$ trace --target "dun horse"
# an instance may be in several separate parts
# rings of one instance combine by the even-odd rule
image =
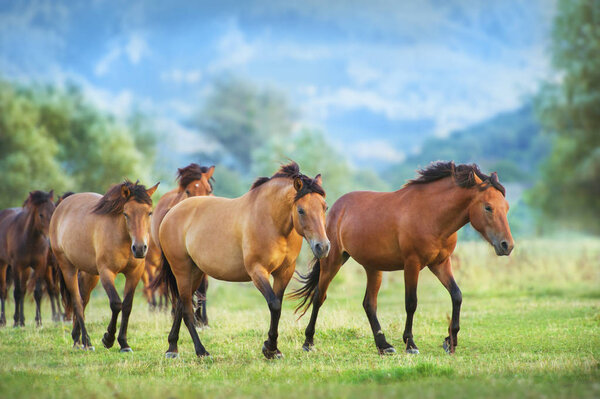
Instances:
[[[307,239],[315,256],[319,259],[328,254],[329,242],[325,233],[325,193],[321,186],[320,174],[314,180],[301,174],[296,162],[282,167],[272,178],[260,178],[253,185],[250,191],[241,197],[234,199],[214,197],[195,197],[183,201],[168,212],[160,226],[159,239],[164,258],[159,281],[167,280],[174,302],[178,299],[173,325],[168,338],[169,346],[166,357],[177,357],[177,345],[182,317],[193,340],[197,357],[210,355],[203,346],[195,329],[192,302],[192,294],[205,275],[227,281],[252,281],[266,299],[271,315],[270,328],[262,349],[264,356],[270,359],[283,357],[277,346],[279,320],[284,292],[294,272],[303,237]],[[272,288],[269,280],[270,274],[274,280]]]
[[[22,208],[13,208],[0,211],[0,296],[1,302],[0,325],[6,325],[5,311],[5,303],[7,296],[7,269],[10,264],[13,277],[15,306],[14,326],[24,326],[24,312],[23,307],[29,273],[28,267],[32,269],[35,282],[34,296],[36,303],[36,324],[41,327],[42,322],[40,309],[47,263],[48,245],[47,237],[50,220],[55,207],[53,200],[53,192],[34,191],[30,193]]]
[[[93,349],[84,321],[84,310],[89,298],[90,293],[100,279],[109,298],[112,317],[102,341],[106,348],[111,348],[114,344],[118,314],[122,311],[121,323],[118,339],[122,352],[132,352],[127,342],[127,328],[135,290],[144,270],[144,258],[148,248],[152,207],[151,195],[155,192],[158,184],[146,190],[145,186],[126,181],[110,188],[104,196],[94,193],[86,193],[74,194],[65,199],[57,208],[50,223],[50,238],[52,249],[58,261],[62,274],[61,289],[64,299],[71,302],[74,311],[72,336],[75,346],[82,345],[83,349]],[[114,281],[117,273],[123,273],[126,277],[123,302],[115,289]],[[82,271],[80,280],[78,284],[78,271]]]
[[[177,179],[179,184],[177,188],[163,195],[156,205],[151,222],[151,237],[148,252],[145,261],[145,266],[146,270],[143,277],[145,295],[152,307],[156,306],[155,294],[149,283],[153,281],[157,274],[157,270],[160,265],[161,255],[161,251],[156,242],[158,242],[158,233],[160,224],[168,211],[177,204],[187,198],[195,196],[204,196],[211,195],[213,190],[211,182],[215,167],[206,167],[193,163],[185,167],[178,169]],[[202,325],[208,325],[208,319],[206,313],[206,290],[208,286],[208,280],[205,275],[197,293],[199,300],[196,320]],[[159,307],[162,307],[163,299],[166,292],[166,288],[163,284],[159,289]]]
[[[332,207],[327,219],[327,234],[331,241],[331,249],[328,256],[321,260],[316,259],[310,273],[304,277],[304,286],[291,295],[303,299],[297,310],[303,309],[304,314],[312,303],[312,314],[305,332],[305,342],[302,347],[308,352],[313,347],[316,321],[319,310],[326,298],[326,292],[330,282],[347,259],[352,257],[365,268],[367,279],[367,286],[363,304],[380,354],[395,353],[395,349],[387,342],[376,315],[377,305],[377,296],[382,280],[382,271],[404,270],[406,322],[403,338],[407,353],[419,353],[412,334],[413,316],[417,307],[417,287],[419,272],[427,265],[450,293],[453,308],[448,337],[444,341],[444,349],[449,353],[454,353],[456,347],[462,294],[454,279],[450,258],[457,241],[457,231],[468,222],[495,248],[496,255],[509,255],[514,245],[507,219],[508,203],[504,198],[505,190],[494,173],[490,176],[483,174],[476,165],[456,165],[452,162],[438,162],[419,172],[420,176],[408,182],[405,187],[395,192],[351,192],[341,197]]]

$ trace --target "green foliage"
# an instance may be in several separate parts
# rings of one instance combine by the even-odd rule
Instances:
[[[253,173],[257,176],[269,176],[273,174],[279,165],[294,160],[300,165],[302,173],[313,177],[318,174],[322,175],[324,189],[326,190],[328,202],[332,203],[343,194],[355,190],[375,190],[384,191],[389,189],[386,183],[381,180],[373,171],[368,170],[364,171],[352,168],[346,160],[344,156],[334,149],[320,130],[304,128],[297,132],[291,137],[284,140],[274,136],[253,153]]]
[[[243,174],[248,174],[252,161],[252,152],[262,146],[265,141],[272,137],[285,137],[290,135],[294,113],[289,104],[286,96],[278,91],[268,88],[260,88],[247,81],[231,76],[224,76],[214,82],[213,90],[196,117],[195,124],[200,131],[209,137],[218,141],[225,150],[224,158],[231,157],[230,163]]]
[[[0,168],[3,172],[0,176],[0,207],[19,205],[30,191],[38,189],[48,190],[52,188],[58,192],[67,191],[92,191],[104,193],[110,185],[121,181],[126,177],[134,180],[139,179],[147,185],[155,183],[149,179],[154,161],[155,135],[141,115],[133,115],[130,121],[119,122],[109,115],[98,110],[87,102],[80,90],[73,86],[64,89],[36,86],[23,87],[0,80]]]
[[[554,140],[553,152],[542,167],[542,180],[529,194],[529,202],[540,207],[544,215],[560,220],[571,226],[579,226],[596,233],[600,232],[598,220],[600,213],[600,34],[600,3],[596,0],[581,0],[565,1],[559,1],[553,32],[553,63],[560,79],[560,83],[546,85],[537,98],[537,110],[544,128]]]

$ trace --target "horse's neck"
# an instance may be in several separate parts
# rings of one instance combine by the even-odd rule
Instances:
[[[19,224],[22,229],[22,233],[27,239],[37,238],[41,236],[41,232],[36,228],[35,221],[35,211],[28,208],[23,208],[20,218]]]
[[[184,199],[184,193],[183,191],[179,191],[179,189],[177,189],[170,191],[174,194],[173,195],[168,205],[168,209],[172,208]]]
[[[293,223],[291,214],[294,202],[295,191],[292,185],[284,179],[276,179],[265,184],[260,190],[259,194],[255,199],[257,202],[257,206],[264,210],[263,216],[267,216],[271,218],[275,227],[280,234],[287,237],[291,232],[293,228]]]
[[[458,186],[450,179],[445,179],[442,181],[431,183],[431,190],[428,194],[428,198],[432,199],[434,203],[428,208],[426,217],[431,217],[436,221],[432,224],[437,230],[435,235],[446,238],[457,232],[461,228],[469,222],[469,207],[475,195],[476,188],[462,188]]]

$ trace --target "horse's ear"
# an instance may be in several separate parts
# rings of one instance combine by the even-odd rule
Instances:
[[[320,186],[322,186],[322,178],[321,174],[317,174],[319,175],[316,175],[314,179],[316,183]]]
[[[302,182],[301,178],[297,177],[295,178],[294,179],[294,187],[296,191],[300,191],[301,190],[303,186],[303,182]]]
[[[146,190],[147,194],[150,196],[152,196],[157,189],[160,183],[160,181],[153,186]]]
[[[129,198],[130,194],[130,191],[127,185],[123,184],[121,187],[121,196],[126,199]]]
[[[215,168],[214,164],[213,166],[211,166],[205,174],[207,180],[211,180],[210,179],[213,175]]]
[[[54,191],[53,189],[49,192],[50,200],[50,201],[54,201]]]
[[[499,181],[498,177],[497,172],[492,172],[490,176],[490,181],[493,183],[499,183]]]

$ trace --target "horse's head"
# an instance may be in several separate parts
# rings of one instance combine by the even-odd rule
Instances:
[[[187,198],[195,196],[205,196],[212,195],[212,190],[213,192],[211,181],[215,168],[215,166],[208,167],[200,166],[194,163],[193,163],[183,168],[178,169],[179,192],[184,194]]]
[[[129,187],[126,185],[121,185],[121,194],[126,200],[123,207],[123,215],[125,219],[128,233],[131,239],[131,250],[135,258],[144,258],[147,253],[149,240],[150,226],[150,217],[152,213],[152,202],[144,199],[151,197],[156,190],[159,183],[146,190],[143,186],[135,192],[135,187]]]
[[[509,205],[504,196],[503,188],[499,183],[497,175],[494,171],[488,179],[479,183],[480,191],[470,206],[469,211],[470,222],[475,229],[494,247],[495,251],[498,256],[509,255],[514,247],[514,243],[507,217],[507,213],[509,209]]]
[[[321,175],[317,175],[314,180],[304,176],[294,178],[294,188],[297,194],[292,214],[293,224],[296,232],[305,238],[309,243],[314,256],[320,259],[328,255],[330,247],[330,242],[327,236],[325,226],[325,215],[327,208],[325,200],[325,193],[322,187],[322,182]]]
[[[50,220],[55,208],[55,205],[53,201],[53,189],[48,193],[41,191],[36,191],[30,192],[28,197],[24,203],[23,208],[29,211],[33,217],[34,229],[45,236],[48,235]]]

